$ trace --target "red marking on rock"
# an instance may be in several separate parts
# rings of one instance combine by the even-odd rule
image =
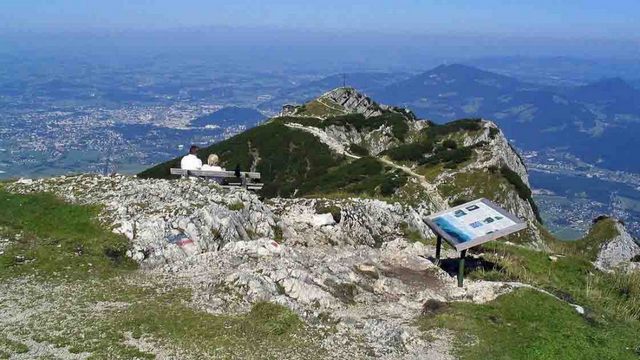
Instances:
[[[181,240],[180,240],[177,242],[178,246],[182,247],[191,244],[193,244],[193,240],[186,238]]]

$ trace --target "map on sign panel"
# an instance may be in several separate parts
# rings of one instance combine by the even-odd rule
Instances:
[[[479,199],[433,215],[427,218],[426,221],[433,230],[458,250],[464,249],[507,235],[525,228],[526,224],[515,216],[509,213],[490,201],[485,199]]]

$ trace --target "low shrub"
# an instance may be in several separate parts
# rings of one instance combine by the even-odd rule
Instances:
[[[430,153],[433,149],[433,143],[411,143],[409,144],[404,144],[387,150],[382,154],[388,156],[392,159],[396,161],[419,161],[424,159],[425,154]]]
[[[501,174],[509,183],[513,185],[521,199],[528,201],[533,210],[537,220],[542,224],[543,222],[538,208],[533,199],[531,190],[523,181],[518,174],[505,165],[501,169]]]
[[[369,150],[364,147],[360,145],[353,143],[352,142],[349,146],[349,152],[357,156],[369,156]]]

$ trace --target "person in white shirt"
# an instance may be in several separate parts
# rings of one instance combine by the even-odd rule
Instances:
[[[219,161],[219,157],[215,154],[210,154],[207,160],[207,164],[203,165],[201,169],[201,170],[218,171],[224,171],[224,169],[218,165]]]
[[[192,170],[200,170],[202,167],[202,162],[197,156],[198,146],[192,145],[189,150],[189,154],[185,156],[181,159],[181,169]]]

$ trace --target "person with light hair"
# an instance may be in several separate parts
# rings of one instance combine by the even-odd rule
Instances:
[[[219,157],[215,154],[210,154],[207,160],[207,164],[206,164],[202,166],[201,170],[212,171],[224,171],[224,169],[218,165],[219,161]]]

